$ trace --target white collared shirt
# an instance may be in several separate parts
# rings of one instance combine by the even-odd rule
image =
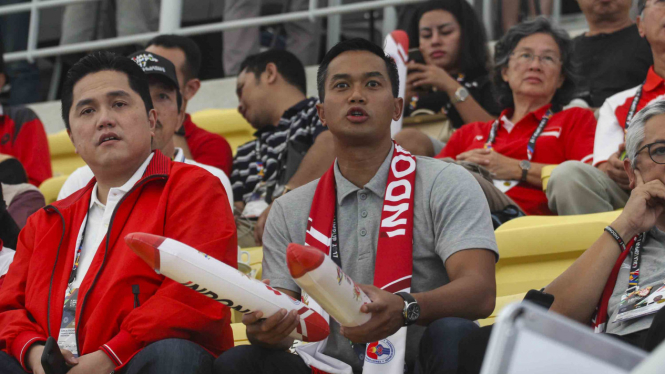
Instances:
[[[87,185],[87,184],[94,176],[91,169],[86,165],[75,170],[67,179],[63,185],[58,195],[58,200],[61,200],[69,196]],[[212,166],[201,164],[185,158],[184,153],[181,148],[175,148],[174,161],[179,162],[183,162],[190,165],[194,165],[204,169],[219,179],[225,189],[231,209],[233,211],[233,195],[231,183],[227,175],[221,170]]]
[[[72,288],[78,288],[84,278],[99,247],[108,229],[113,212],[119,202],[143,176],[154,154],[152,152],[126,183],[120,187],[110,189],[107,197],[107,201],[106,205],[102,204],[97,197],[98,186],[96,183],[93,189],[88,213],[81,226],[76,243],[77,250],[85,229],[85,236],[82,250],[76,277],[72,284]]]

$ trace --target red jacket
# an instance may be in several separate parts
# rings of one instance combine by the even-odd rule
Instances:
[[[6,106],[2,106],[0,113],[0,153],[6,154],[14,157],[20,161],[27,173],[29,182],[37,187],[45,180],[52,177],[52,173],[49,148],[46,134],[42,123],[35,113],[30,108],[19,106],[14,107]]]
[[[156,151],[144,175],[117,205],[107,232],[80,287],[76,313],[78,351],[82,355],[102,349],[120,368],[149,343],[168,338],[189,339],[216,355],[234,346],[228,308],[157,273],[127,247],[123,239],[128,233],[143,232],[156,234],[179,240],[237,268],[237,244],[235,224],[224,189],[219,180],[203,169],[182,163],[175,162]],[[65,292],[73,263],[78,232],[88,211],[95,178],[87,186],[65,199],[48,206],[31,216],[20,234],[16,256],[0,291],[0,348],[15,358],[25,367],[26,353],[33,343],[46,341],[48,332],[57,339],[61,323]],[[140,285],[139,307],[134,308],[133,285]]]
[[[185,131],[185,135],[186,141],[194,161],[207,165],[213,166],[223,171],[230,177],[232,169],[233,157],[231,148],[227,140],[223,137],[219,135],[198,127],[193,123],[188,113],[183,124]]]

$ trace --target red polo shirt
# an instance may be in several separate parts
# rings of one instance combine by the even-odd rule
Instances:
[[[618,151],[620,144],[624,143],[625,137],[625,128],[626,120],[634,99],[641,86],[642,88],[642,93],[636,108],[635,114],[653,101],[662,100],[665,98],[665,80],[657,74],[652,66],[649,70],[644,83],[632,88],[618,93],[608,98],[599,110],[598,124],[596,130],[594,152],[594,165],[598,165],[608,160],[611,155]]]
[[[215,167],[224,171],[229,178],[232,171],[233,157],[231,148],[226,139],[221,136],[198,127],[193,123],[189,114],[187,114],[184,123],[186,141],[192,156],[196,162]]]
[[[568,160],[577,160],[590,163],[592,161],[593,145],[596,122],[594,115],[590,110],[579,108],[572,108],[553,114],[536,142],[532,163],[559,164]],[[549,104],[535,111],[530,113],[517,123],[513,125],[505,119],[512,115],[512,109],[504,110],[501,115],[501,125],[498,129],[493,149],[503,155],[518,160],[527,160],[527,143],[539,124],[542,118],[551,105]],[[483,148],[489,135],[491,127],[494,121],[484,123],[480,122],[467,124],[455,132],[443,150],[437,157],[442,158],[447,157],[456,158],[459,154],[474,149]],[[547,198],[541,187],[533,186],[525,182],[521,182],[506,192],[507,196],[514,200],[528,215],[553,215],[547,205]]]
[[[20,161],[24,168],[28,176],[28,182],[38,187],[45,180],[52,177],[52,172],[49,148],[46,134],[42,123],[38,117],[31,109],[21,106],[0,106],[0,153],[12,156]]]

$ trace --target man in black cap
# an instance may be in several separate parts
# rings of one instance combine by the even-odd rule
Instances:
[[[154,107],[157,113],[157,120],[153,142],[153,148],[158,149],[165,155],[177,162],[183,162],[201,167],[220,179],[226,191],[231,206],[233,206],[231,183],[225,173],[218,168],[198,163],[192,160],[186,159],[183,150],[174,146],[173,136],[177,128],[182,121],[185,113],[182,109],[183,100],[180,91],[175,66],[167,59],[157,54],[144,51],[141,51],[128,56],[139,65],[147,76]],[[61,189],[57,200],[63,199],[86,185],[94,176],[89,166],[83,166],[72,173]]]

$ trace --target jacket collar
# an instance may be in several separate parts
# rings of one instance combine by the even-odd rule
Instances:
[[[137,183],[153,176],[160,175],[164,176],[168,178],[171,166],[171,159],[162,154],[159,150],[155,150],[152,159],[148,165],[142,177]],[[96,183],[96,179],[94,176],[85,187],[71,195],[71,196],[60,201],[54,204],[59,208],[67,208],[76,203],[84,197],[89,206],[90,200],[90,195]]]
[[[534,119],[537,123],[540,122],[548,110],[553,106],[549,103],[532,112],[531,112],[520,121],[521,122],[530,117]],[[505,118],[510,118],[513,114],[515,108],[507,108],[500,114],[499,118],[503,118],[505,115]],[[517,123],[514,124],[517,125]]]
[[[653,66],[652,65],[647,74],[647,75],[643,88],[647,92],[655,90],[657,88],[662,85],[664,81],[663,77],[660,77],[655,71]]]

